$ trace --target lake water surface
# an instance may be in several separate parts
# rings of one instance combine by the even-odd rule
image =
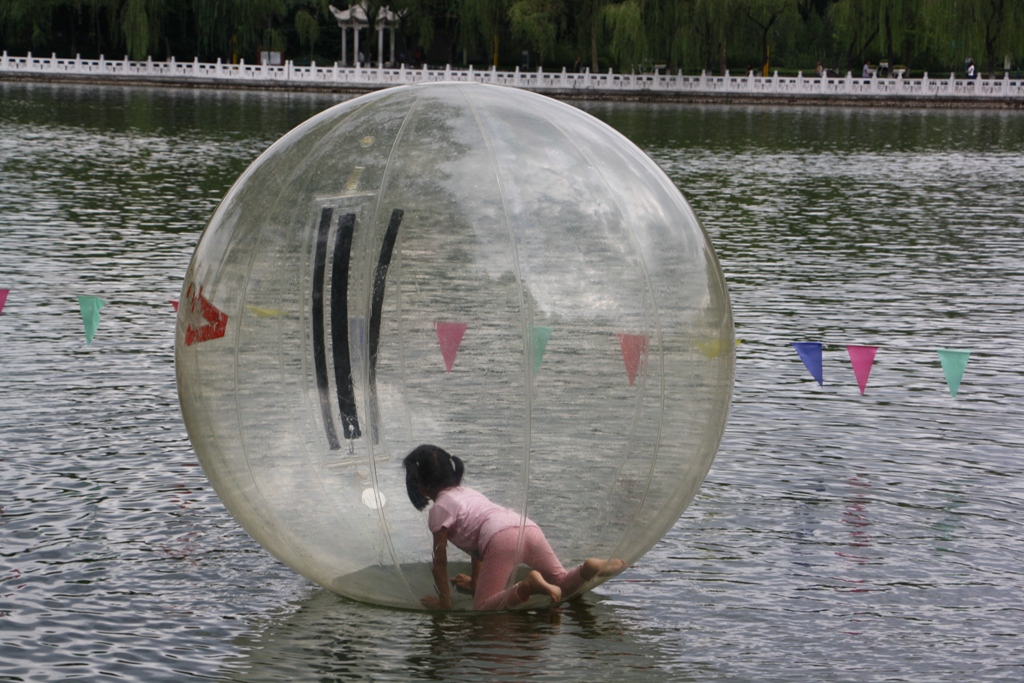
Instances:
[[[0,84],[0,287],[12,290],[0,318],[0,681],[115,680],[372,681],[951,681],[1024,679],[1024,448],[1024,114],[1018,112],[590,104],[583,107],[622,131],[658,161],[689,198],[715,243],[731,290],[738,339],[735,400],[722,446],[702,490],[672,532],[633,568],[581,600],[552,611],[478,616],[403,612],[352,603],[308,583],[257,546],[227,514],[198,467],[179,414],[174,381],[172,308],[192,249],[221,195],[256,156],[283,133],[338,99],[317,95]],[[880,347],[865,395],[860,396],[845,347],[849,343]],[[972,350],[959,395],[949,395],[937,348]],[[824,387],[813,381],[789,344],[794,341],[824,341]],[[106,300],[96,340],[86,346],[76,298],[81,293]]]

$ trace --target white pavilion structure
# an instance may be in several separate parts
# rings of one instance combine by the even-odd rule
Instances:
[[[369,26],[366,2],[361,2],[350,6],[345,10],[340,10],[333,5],[329,5],[329,10],[336,19],[342,32],[342,66],[349,66],[347,37],[350,28],[353,32],[354,38],[353,57],[352,62],[358,65],[360,52],[359,44],[360,38],[360,30]],[[396,13],[387,6],[382,6],[376,16],[376,24],[378,32],[378,55],[377,64],[381,65],[384,61],[383,49],[385,28],[390,29],[390,64],[395,64],[395,35],[396,27],[404,13]]]

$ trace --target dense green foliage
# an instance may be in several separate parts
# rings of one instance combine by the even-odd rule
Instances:
[[[813,70],[818,62],[841,73],[868,60],[935,72],[963,71],[965,59],[974,58],[981,71],[1000,75],[1008,57],[1014,70],[1024,58],[1024,0],[616,0],[391,0],[367,0],[368,14],[373,18],[384,3],[404,14],[396,39],[396,60],[409,64],[463,64],[557,68],[574,66],[625,71],[664,68],[687,71]],[[326,0],[0,0],[0,46],[14,56],[23,53],[120,57],[192,60],[256,60],[260,50],[282,51],[298,63],[331,63],[341,58],[341,33]],[[373,25],[361,37],[369,61],[377,55],[377,31]],[[385,38],[385,60],[390,54],[390,37]]]

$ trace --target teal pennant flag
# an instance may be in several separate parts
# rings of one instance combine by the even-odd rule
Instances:
[[[78,299],[81,315],[83,322],[87,343],[90,344],[98,328],[100,317],[100,309],[104,306],[105,302],[99,298],[94,296],[79,295]]]
[[[538,374],[547,345],[553,332],[553,328],[548,326],[534,326],[533,347],[533,373]]]
[[[943,371],[952,396],[956,398],[971,352],[971,350],[945,349],[937,349]]]

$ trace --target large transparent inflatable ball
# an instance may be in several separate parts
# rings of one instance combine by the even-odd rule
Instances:
[[[389,89],[338,104],[290,131],[254,162],[227,193],[199,241],[182,286],[176,333],[177,382],[184,421],[201,466],[229,511],[256,541],[303,576],[346,597],[383,605],[421,609],[420,597],[433,595],[431,533],[407,496],[402,458],[420,443],[437,444],[465,461],[464,484],[537,522],[567,568],[590,557],[636,561],[672,527],[695,494],[714,458],[726,421],[733,381],[734,337],[727,287],[707,235],[679,191],[652,160],[615,130],[576,108],[530,92],[481,84],[441,83]],[[468,569],[469,557],[450,547],[450,573]],[[472,609],[471,597],[454,593],[455,609]]]

